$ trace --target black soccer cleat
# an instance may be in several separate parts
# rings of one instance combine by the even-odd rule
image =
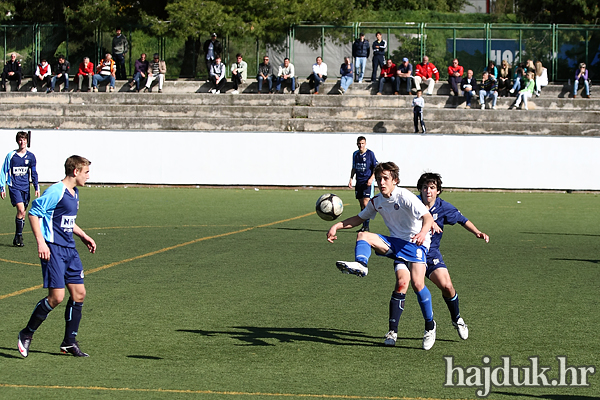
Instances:
[[[60,347],[61,352],[64,354],[70,354],[76,357],[88,357],[90,356],[86,353],[82,352],[80,349],[77,341],[71,344],[68,344],[63,341],[63,342]]]
[[[20,353],[23,357],[27,357],[32,338],[32,335],[28,335],[20,331],[18,335],[18,349]]]
[[[16,235],[13,240],[13,246],[18,247],[24,247],[24,244],[22,235]]]

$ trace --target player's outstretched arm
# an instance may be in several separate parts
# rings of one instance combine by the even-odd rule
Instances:
[[[357,215],[337,223],[332,226],[329,230],[327,234],[327,240],[332,243],[337,239],[336,232],[340,229],[347,229],[352,228],[361,224],[365,221]]]
[[[29,219],[32,231],[36,240],[38,249],[38,257],[43,260],[50,260],[50,251],[43,236],[40,225],[39,217],[29,214]]]
[[[74,234],[81,238],[82,242],[86,245],[90,253],[95,253],[96,249],[96,244],[94,240],[90,237],[80,228],[75,224],[73,231]]]
[[[469,231],[474,234],[477,238],[484,239],[487,244],[489,241],[489,236],[486,234],[477,229],[475,225],[470,221],[467,221],[463,226]]]

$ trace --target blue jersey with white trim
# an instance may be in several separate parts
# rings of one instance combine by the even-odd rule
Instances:
[[[356,183],[367,183],[369,179],[373,174],[374,169],[377,164],[376,158],[373,152],[367,149],[362,155],[359,150],[358,150],[353,153],[353,158],[352,167],[355,171],[356,175]]]
[[[71,194],[63,182],[58,182],[49,187],[41,196],[33,201],[29,214],[39,217],[42,233],[46,241],[60,246],[75,248],[75,242],[73,238],[73,230],[79,206],[78,189],[74,187],[74,195]]]
[[[429,210],[438,226],[443,230],[445,224],[453,225],[458,223],[463,226],[468,220],[457,208],[450,203],[443,200],[438,197],[433,205]],[[435,233],[432,236],[430,250],[439,249],[441,239],[442,239],[443,232]],[[421,196],[417,197],[422,200]]]
[[[17,153],[17,150],[12,150],[6,157],[0,173],[0,191],[4,192],[4,188],[7,183],[9,187],[23,191],[29,191],[30,185],[30,177],[36,191],[39,190],[38,177],[36,166],[36,159],[33,153],[28,151],[22,156]]]

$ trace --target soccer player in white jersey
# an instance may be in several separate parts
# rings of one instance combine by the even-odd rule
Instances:
[[[16,137],[19,148],[8,153],[2,166],[0,173],[0,196],[2,200],[6,198],[5,185],[7,184],[12,206],[17,208],[15,223],[16,227],[13,245],[19,247],[23,247],[24,245],[22,233],[25,225],[25,220],[26,210],[29,204],[30,198],[30,179],[33,184],[36,197],[40,195],[36,165],[36,159],[33,153],[27,150],[28,138],[28,133],[23,131],[18,131]]]
[[[86,295],[83,267],[76,248],[73,234],[79,237],[91,253],[96,252],[96,243],[75,222],[79,207],[78,186],[84,186],[89,177],[90,161],[80,156],[70,156],[65,163],[65,178],[49,187],[42,196],[33,201],[29,216],[33,232],[37,242],[38,254],[41,262],[44,288],[48,288],[48,295],[37,303],[26,326],[18,335],[18,349],[23,357],[27,357],[33,335],[51,311],[63,301],[66,287],[70,295],[65,311],[65,335],[60,347],[61,352],[78,357],[88,357],[88,354],[81,351],[76,339],[81,319],[83,303]]]
[[[385,337],[385,345],[394,346],[397,339],[398,323],[403,310],[409,280],[415,292],[425,321],[425,330],[423,340],[423,349],[428,350],[435,344],[436,326],[433,316],[430,292],[425,285],[426,257],[431,238],[430,232],[434,219],[423,203],[409,190],[399,187],[399,168],[394,162],[384,162],[375,166],[375,177],[381,193],[372,198],[359,214],[333,225],[327,233],[327,240],[332,243],[337,239],[336,232],[340,229],[348,229],[359,225],[380,213],[390,232],[389,236],[364,231],[358,233],[355,248],[355,262],[337,261],[336,266],[343,272],[363,276],[368,274],[368,261],[373,248],[378,255],[393,259],[396,278],[395,288],[391,296],[389,311],[389,331]]]

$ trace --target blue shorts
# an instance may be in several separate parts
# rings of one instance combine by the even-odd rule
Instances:
[[[431,249],[427,255],[427,264],[425,276],[429,279],[432,272],[439,268],[448,268],[444,262],[441,254],[438,249]]]
[[[389,247],[389,253],[380,255],[397,260],[403,260],[412,263],[426,263],[427,249],[425,246],[420,245],[397,238],[382,235],[378,235]]]
[[[8,190],[11,201],[12,206],[14,207],[19,203],[24,203],[24,207],[26,210],[30,201],[30,192],[29,190],[25,191],[9,187]]]
[[[59,246],[52,243],[47,243],[51,253],[49,261],[41,260],[43,279],[43,288],[65,288],[65,284],[84,284],[84,276],[83,267],[76,248],[72,248]]]
[[[372,185],[368,185],[365,181],[365,183],[359,183],[357,182],[355,186],[355,198],[358,199],[367,198],[371,198],[373,194]]]

